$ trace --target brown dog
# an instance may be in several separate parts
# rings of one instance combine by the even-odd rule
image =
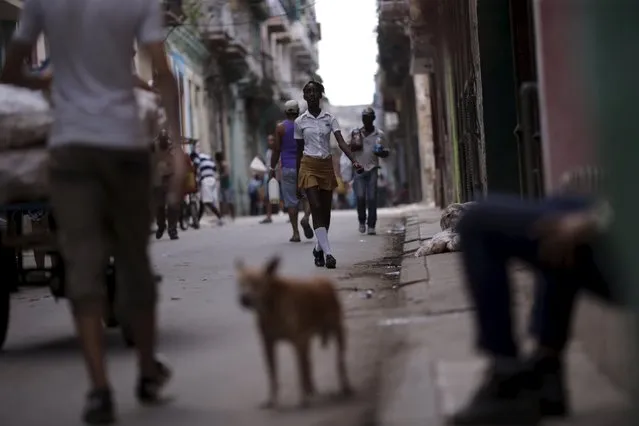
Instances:
[[[295,348],[300,378],[301,396],[300,406],[306,406],[311,396],[315,394],[315,388],[312,377],[310,354],[312,336],[320,336],[324,348],[332,337],[336,340],[337,368],[342,392],[345,396],[352,392],[348,379],[345,358],[346,343],[340,302],[332,283],[327,278],[319,277],[306,280],[282,278],[276,274],[281,259],[275,257],[264,268],[254,269],[246,268],[241,261],[236,261],[239,289],[239,301],[242,306],[255,312],[264,350],[269,382],[269,396],[263,408],[274,408],[278,402],[278,393],[277,364],[275,354],[275,346],[278,341],[289,341]]]

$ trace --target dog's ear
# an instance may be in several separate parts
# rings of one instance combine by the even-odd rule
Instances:
[[[267,263],[266,268],[266,273],[269,275],[274,275],[278,268],[281,260],[279,256],[275,256]]]
[[[244,269],[244,264],[243,260],[239,259],[236,259],[234,263],[235,263],[235,269],[239,271]]]

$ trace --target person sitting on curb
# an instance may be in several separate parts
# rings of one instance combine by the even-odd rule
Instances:
[[[469,296],[476,308],[477,347],[491,358],[485,379],[467,405],[448,419],[448,425],[535,424],[543,417],[563,417],[569,413],[567,390],[564,381],[563,359],[570,332],[575,300],[579,290],[584,289],[607,301],[615,300],[610,287],[611,280],[609,275],[610,260],[605,238],[612,217],[608,204],[597,195],[601,173],[589,167],[572,173],[564,180],[564,194],[538,201],[522,200],[518,197],[499,197],[480,202],[469,208],[459,223],[463,260]],[[513,323],[511,311],[511,292],[507,264],[512,259],[519,259],[532,265],[538,271],[530,330],[537,341],[537,347],[532,356],[524,360],[513,335]]]

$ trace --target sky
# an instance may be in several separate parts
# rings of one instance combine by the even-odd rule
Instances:
[[[332,105],[360,105],[372,103],[375,88],[374,77],[377,70],[377,43],[375,30],[377,23],[377,17],[376,0],[316,0],[315,4],[317,21],[321,24],[322,38],[318,45],[319,53],[319,67],[318,74],[322,77],[328,98]]]

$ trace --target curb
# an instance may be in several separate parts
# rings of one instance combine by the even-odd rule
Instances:
[[[428,266],[425,257],[415,257],[414,253],[420,246],[422,241],[433,235],[429,231],[436,223],[438,231],[440,211],[424,208],[406,212],[404,244],[399,286],[404,302],[403,312],[397,312],[401,317],[387,319],[387,324],[400,324],[393,327],[396,350],[387,358],[382,379],[381,398],[377,424],[381,426],[434,426],[439,424],[438,416],[439,406],[434,372],[429,358],[428,347],[421,341],[416,324],[412,324],[411,318],[417,319],[426,314],[426,307],[429,279]]]

